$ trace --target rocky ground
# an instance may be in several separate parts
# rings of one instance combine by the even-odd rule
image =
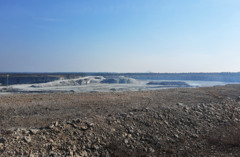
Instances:
[[[240,156],[240,85],[228,85],[223,86],[204,88],[196,88],[192,89],[186,88],[171,89],[155,91],[134,92],[90,93],[75,93],[69,94],[65,93],[51,94],[26,94],[4,95],[0,95],[0,156],[80,156],[84,157],[93,156],[101,156],[105,157],[124,156],[188,156]]]

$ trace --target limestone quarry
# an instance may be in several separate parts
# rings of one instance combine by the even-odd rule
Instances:
[[[143,91],[164,89],[171,88],[183,88],[185,87],[190,88],[203,87],[230,84],[234,82],[228,82],[206,81],[201,81],[181,80],[183,81],[175,80],[154,80],[150,79],[150,80],[142,78],[135,79],[130,77],[122,76],[91,76],[77,77],[71,76],[74,78],[67,78],[67,76],[58,76],[44,77],[42,76],[38,78],[33,78],[26,75],[24,80],[31,82],[36,82],[34,81],[43,79],[41,83],[30,83],[15,84],[0,86],[0,94],[28,93],[83,93],[88,92],[92,93],[101,92],[112,92],[135,91]],[[21,78],[15,77],[17,78],[12,78],[12,83],[16,81]],[[58,78],[57,80],[49,81],[54,78]]]

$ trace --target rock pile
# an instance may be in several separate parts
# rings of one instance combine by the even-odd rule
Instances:
[[[115,78],[107,78],[101,81],[101,83],[112,84],[136,84],[137,82],[137,80],[135,79],[122,76]]]
[[[191,87],[188,83],[179,81],[159,81],[161,82],[157,81],[151,81],[146,84],[148,85],[156,85],[165,86],[180,87]]]

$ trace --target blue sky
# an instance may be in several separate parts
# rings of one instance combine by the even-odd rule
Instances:
[[[0,0],[0,72],[150,72],[238,72],[240,68],[240,0],[234,0],[125,0],[11,0]]]

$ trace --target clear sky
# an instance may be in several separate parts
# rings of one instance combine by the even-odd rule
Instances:
[[[0,72],[228,72],[236,72],[240,71],[240,0],[0,0]]]

